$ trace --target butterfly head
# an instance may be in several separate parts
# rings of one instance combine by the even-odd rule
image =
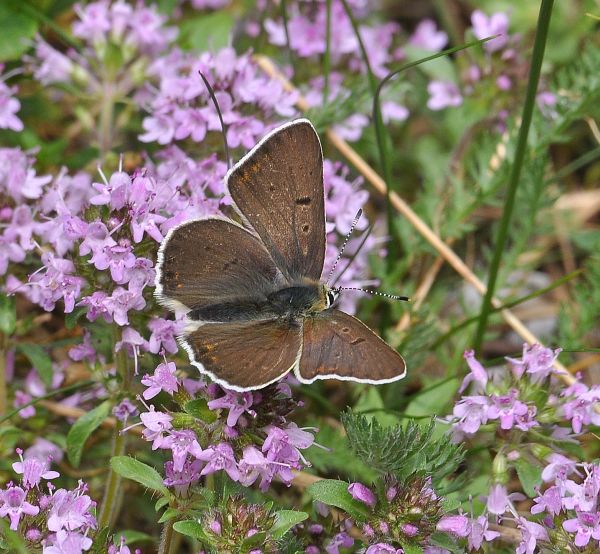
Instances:
[[[325,306],[325,310],[331,307],[335,303],[339,296],[340,292],[339,288],[334,288],[327,286],[329,285],[324,285]]]

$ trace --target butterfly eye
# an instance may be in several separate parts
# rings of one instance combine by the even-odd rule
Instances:
[[[339,295],[338,291],[330,290],[328,291],[327,292],[327,308],[331,307],[333,304],[337,299]]]

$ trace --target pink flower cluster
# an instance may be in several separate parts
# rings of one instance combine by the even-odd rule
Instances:
[[[545,428],[550,435],[569,432],[557,426],[560,422],[568,421],[574,433],[580,433],[586,425],[600,423],[600,415],[595,411],[600,402],[600,387],[596,386],[589,387],[579,382],[567,388],[561,388],[556,378],[557,370],[552,367],[561,349],[553,350],[537,345],[524,344],[523,356],[520,360],[509,358],[510,367],[508,371],[496,372],[493,381],[471,351],[464,353],[471,372],[465,378],[460,389],[461,393],[471,384],[474,395],[464,396],[456,403],[450,420],[454,441],[459,442],[476,434],[482,426],[495,423],[501,431],[516,429],[525,432],[534,427],[538,428],[542,425],[536,417],[542,411],[552,410],[552,414],[544,417]],[[544,396],[536,395],[534,391],[547,390],[549,385],[551,393],[547,403]]]
[[[165,465],[166,474],[165,485],[174,487],[180,496],[188,496],[188,489],[204,476],[222,470],[233,480],[247,487],[257,482],[264,492],[275,478],[289,485],[294,477],[292,470],[298,470],[309,464],[300,452],[314,444],[314,434],[286,420],[287,413],[296,405],[292,400],[290,387],[284,382],[263,391],[240,393],[223,389],[216,385],[206,385],[202,380],[188,379],[181,380],[177,377],[175,363],[166,362],[157,366],[153,375],[145,375],[141,382],[146,388],[142,397],[148,401],[163,392],[179,400],[184,397],[186,402],[205,398],[208,409],[214,411],[218,419],[210,424],[187,414],[180,416],[172,412],[160,411],[144,402],[146,409],[140,415],[144,438],[152,443],[152,449],[171,450],[172,460]]]

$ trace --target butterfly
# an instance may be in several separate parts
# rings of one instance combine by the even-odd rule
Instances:
[[[264,138],[226,174],[225,182],[243,225],[222,217],[210,217],[188,221],[170,230],[158,250],[155,297],[166,308],[186,311],[187,325],[179,339],[192,364],[218,384],[238,392],[259,389],[277,381],[291,371],[301,383],[311,383],[318,379],[340,379],[375,384],[391,382],[405,377],[406,365],[401,356],[359,320],[333,307],[340,291],[320,280],[324,264],[326,244],[322,149],[318,135],[309,120],[298,119],[274,129]]]

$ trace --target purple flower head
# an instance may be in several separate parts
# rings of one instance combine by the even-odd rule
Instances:
[[[409,43],[414,46],[435,52],[442,50],[448,41],[448,37],[445,32],[438,30],[436,23],[430,19],[425,19],[420,22],[410,38]]]
[[[80,554],[90,549],[93,543],[92,539],[78,532],[71,531],[64,529],[60,529],[55,536],[52,544],[44,547],[43,554]]]
[[[591,513],[589,512],[579,512],[578,510],[576,518],[570,519],[563,522],[563,528],[570,533],[576,533],[574,544],[578,547],[586,547],[592,538],[600,542],[600,512]]]
[[[242,414],[247,413],[252,417],[256,417],[256,412],[250,409],[253,404],[254,398],[252,392],[246,392],[240,393],[227,390],[225,392],[225,396],[209,401],[208,406],[211,410],[220,409],[224,409],[229,410],[226,422],[229,427],[234,427],[237,423]]]
[[[82,490],[78,489],[71,491],[63,489],[59,489],[51,496],[51,506],[47,524],[50,531],[58,532],[62,529],[71,531],[90,526],[90,510],[93,506],[91,498],[84,494]]]
[[[175,375],[176,371],[176,366],[174,362],[160,363],[156,368],[153,376],[146,375],[141,382],[144,386],[148,387],[143,393],[143,397],[147,400],[152,398],[157,395],[162,391],[166,392],[172,396],[178,389],[178,380]]]
[[[195,434],[192,430],[187,429],[176,431],[170,431],[161,448],[171,448],[173,459],[173,470],[177,472],[182,471],[188,455],[201,459],[203,452],[198,442]]]
[[[438,531],[449,533],[458,537],[466,537],[469,533],[469,518],[463,515],[455,515],[453,516],[445,516],[441,518],[436,527]]]
[[[173,354],[177,353],[178,347],[175,337],[181,329],[182,325],[178,322],[172,320],[168,320],[160,318],[152,318],[148,324],[148,328],[152,331],[148,343],[148,350],[157,355],[163,348],[166,353]]]
[[[513,372],[517,378],[520,378],[524,372],[530,374],[534,382],[538,382],[543,380],[551,374],[556,372],[553,367],[553,365],[562,349],[559,348],[553,351],[552,349],[544,347],[538,344],[529,345],[526,342],[523,347],[523,356],[521,360],[506,358],[511,362]]]
[[[485,515],[481,515],[476,519],[470,521],[470,529],[468,537],[469,550],[477,550],[480,548],[484,541],[489,542],[500,536],[499,532],[488,530],[489,521]]]
[[[487,508],[490,513],[498,515],[503,515],[512,505],[512,500],[522,500],[526,497],[520,493],[514,493],[508,494],[505,486],[499,484],[495,484],[491,487],[487,502]]]
[[[24,406],[33,400],[32,396],[20,390],[16,390],[14,397],[13,406],[18,409],[20,406]],[[35,406],[31,405],[22,409],[18,412],[20,417],[23,419],[27,419],[32,417],[36,414]]]
[[[117,287],[113,292],[111,296],[105,299],[104,304],[108,313],[112,315],[114,322],[121,326],[129,325],[128,312],[131,310],[141,310],[147,305],[141,293],[132,291]]]
[[[46,480],[50,480],[59,477],[59,473],[55,471],[49,470],[50,460],[48,459],[44,460],[36,457],[28,457],[24,459],[21,450],[17,449],[20,461],[12,464],[13,470],[18,474],[22,475],[22,483],[26,489],[38,486],[42,478]]]
[[[476,10],[472,13],[471,20],[473,28],[473,33],[478,40],[481,40],[496,35],[502,35],[483,44],[484,48],[490,53],[502,49],[508,42],[508,34],[509,20],[507,14],[500,12],[495,13],[488,18],[481,10]]]
[[[69,350],[68,354],[71,359],[75,361],[82,361],[84,360],[91,364],[94,364],[97,358],[97,353],[91,342],[91,335],[88,330],[84,330],[82,342]]]
[[[247,487],[251,485],[257,480],[259,476],[262,477],[260,489],[266,492],[274,475],[274,470],[271,470],[271,465],[259,449],[253,446],[246,446],[243,451],[243,455],[238,464],[238,468],[240,475],[239,483]]]
[[[9,87],[3,80],[5,76],[0,75],[0,128],[5,129],[9,129],[17,132],[22,131],[24,127],[22,122],[16,115],[21,106],[19,100],[13,97],[16,93],[18,89],[15,87]]]
[[[595,385],[589,388],[582,383],[578,382],[563,391],[561,396],[568,397],[573,396],[573,398],[566,402],[562,407],[562,412],[565,418],[571,421],[571,425],[574,432],[578,433],[582,432],[583,427],[591,424],[600,425],[600,415],[597,410],[600,405],[600,386]]]
[[[490,408],[490,402],[487,396],[468,396],[463,398],[454,406],[453,413],[453,418],[457,420],[452,426],[453,440],[459,442],[464,434],[468,436],[475,434],[482,425],[487,423],[488,419],[488,412]]]
[[[459,390],[461,394],[468,386],[472,382],[474,383],[473,392],[478,394],[486,392],[485,391],[488,379],[488,376],[486,371],[479,361],[476,360],[474,350],[466,351],[465,350],[464,357],[469,367],[470,372],[464,379]]]
[[[371,508],[375,507],[377,501],[376,497],[370,489],[364,485],[358,482],[349,484],[348,491],[352,496],[355,500],[358,500],[366,504]]]
[[[26,200],[38,199],[42,196],[45,186],[53,180],[51,176],[42,176],[38,177],[33,167],[33,159],[25,154],[20,148],[0,148],[0,190],[10,196],[18,206]]]
[[[10,521],[10,529],[17,530],[21,516],[24,515],[37,515],[39,512],[39,507],[33,505],[26,501],[26,492],[20,487],[10,487],[4,491],[0,491],[0,517],[9,517]]]
[[[449,81],[431,81],[428,85],[427,89],[430,96],[429,100],[426,102],[429,109],[436,111],[449,107],[455,107],[461,105],[463,101],[462,96],[457,86],[453,83]]]
[[[538,539],[539,540],[548,541],[549,539],[547,532],[543,526],[534,522],[531,522],[526,519],[521,517],[517,517],[517,525],[521,533],[521,541],[514,552],[517,554],[535,554]]]
[[[584,468],[587,475],[581,484],[575,482],[571,480],[567,480],[560,484],[563,492],[562,504],[565,509],[585,511],[595,511],[598,506],[598,498],[600,491],[600,466],[589,465],[585,464]]]
[[[178,496],[183,498],[188,496],[188,491],[190,486],[195,483],[198,482],[201,476],[200,472],[202,468],[203,462],[199,460],[195,460],[187,459],[183,465],[182,469],[178,471],[174,469],[174,461],[165,462],[165,476],[164,483],[166,486],[174,488]]]
[[[499,419],[501,428],[505,430],[511,429],[516,423],[518,417],[523,417],[528,415],[528,406],[517,399],[518,393],[517,389],[511,389],[507,395],[501,396],[491,395],[492,404],[487,413],[489,419]]]
[[[562,504],[561,491],[559,486],[551,486],[540,496],[534,498],[535,505],[531,509],[531,514],[538,514],[544,512],[544,511],[552,515],[558,515],[562,509]]]
[[[215,447],[211,446],[195,457],[207,463],[200,475],[206,475],[217,471],[224,470],[232,480],[239,481],[240,475],[237,465],[232,447],[226,443],[220,443]]]
[[[165,440],[164,433],[170,431],[172,428],[172,416],[162,412],[156,412],[154,406],[150,406],[149,412],[143,412],[140,414],[140,418],[145,428],[143,431],[144,438],[149,441],[153,441],[152,449],[162,448]]]
[[[120,421],[124,422],[131,416],[137,415],[138,411],[137,407],[127,398],[125,398],[118,404],[113,407],[112,412],[115,417]]]
[[[53,443],[45,439],[37,437],[32,446],[25,450],[24,455],[25,458],[37,458],[41,460],[50,460],[59,463],[63,457],[63,453],[62,449]]]
[[[351,548],[354,544],[354,540],[347,532],[343,531],[334,536],[325,548],[327,554],[340,554],[340,548]]]

